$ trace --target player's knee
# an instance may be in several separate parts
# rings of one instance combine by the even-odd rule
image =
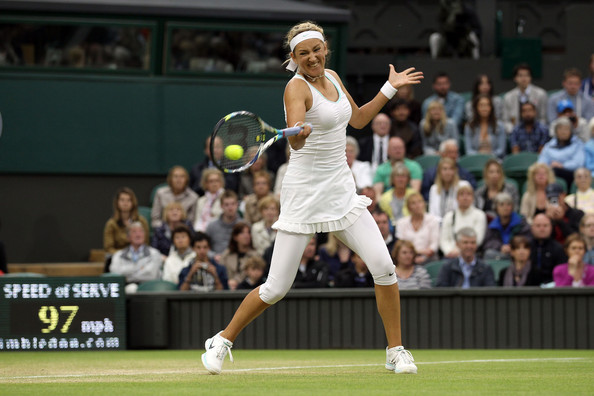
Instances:
[[[277,282],[270,282],[270,277],[261,287],[260,285],[259,294],[261,300],[268,304],[272,305],[276,303],[282,299],[287,293],[290,287],[283,287]]]
[[[385,263],[377,267],[372,272],[370,269],[375,284],[383,286],[387,286],[397,283],[397,278],[395,272],[395,265],[391,263]]]

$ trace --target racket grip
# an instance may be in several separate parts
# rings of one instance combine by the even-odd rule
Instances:
[[[311,127],[311,124],[307,123],[306,124],[299,126],[288,128],[283,129],[281,130],[283,133],[283,137],[293,136],[296,135],[302,131],[304,126],[307,125]]]

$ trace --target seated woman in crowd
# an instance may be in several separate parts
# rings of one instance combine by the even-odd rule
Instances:
[[[491,97],[480,93],[473,101],[473,109],[474,113],[473,118],[469,120],[464,129],[466,155],[481,153],[482,154],[492,154],[499,158],[503,158],[506,153],[506,135],[503,123],[496,118]]]
[[[573,172],[578,168],[584,166],[585,160],[585,151],[584,144],[578,137],[573,135],[571,121],[563,116],[557,122],[555,129],[555,137],[545,144],[538,158],[538,162],[546,164],[552,168],[556,176],[563,178],[566,182],[568,187],[572,185],[573,181]]]
[[[251,257],[259,255],[253,248],[250,230],[250,226],[244,222],[239,222],[233,226],[228,247],[222,254],[220,260],[220,264],[226,267],[228,276],[228,285],[231,290],[235,290],[240,283],[245,279],[246,273],[242,269],[242,265]]]
[[[482,94],[490,97],[493,104],[496,119],[502,121],[503,119],[503,101],[501,97],[494,95],[494,88],[491,80],[489,76],[485,74],[480,74],[475,81],[473,86],[471,99],[465,102],[465,118],[470,121],[474,115],[473,104],[478,95]]]
[[[380,196],[379,205],[382,210],[387,213],[392,223],[409,214],[405,204],[406,198],[417,191],[409,186],[410,180],[410,172],[403,162],[397,162],[392,166],[391,181],[393,187],[385,192]]]
[[[360,149],[357,140],[351,136],[347,136],[346,141],[346,157],[347,163],[353,175],[357,190],[360,191],[366,187],[373,186],[373,176],[370,162],[357,160]]]
[[[172,237],[173,248],[165,260],[163,271],[162,279],[174,283],[178,286],[179,280],[179,276],[182,270],[190,265],[194,261],[196,254],[192,248],[192,234],[189,228],[183,225],[173,228],[171,239]]]
[[[122,187],[116,191],[113,201],[113,216],[105,223],[103,242],[104,248],[108,254],[112,254],[126,247],[130,244],[128,238],[128,226],[135,222],[139,222],[143,225],[145,232],[146,244],[148,244],[149,229],[147,220],[138,214],[138,203],[134,191],[127,187]]]
[[[201,186],[205,194],[197,199],[195,219],[193,227],[195,231],[205,232],[208,225],[213,221],[219,218],[222,213],[220,202],[220,198],[225,190],[225,180],[221,171],[215,168],[207,168],[202,172],[201,181]]]
[[[445,141],[451,139],[458,141],[458,128],[453,120],[447,117],[443,104],[438,101],[434,101],[429,104],[425,117],[419,124],[419,128],[423,142],[424,155],[438,155],[440,144]]]
[[[538,286],[542,283],[539,271],[533,267],[530,261],[531,251],[531,243],[529,237],[522,235],[516,235],[511,239],[510,244],[511,265],[509,267],[502,269],[499,275],[498,285],[508,287],[531,286]]]
[[[573,208],[579,209],[586,213],[594,213],[594,189],[592,189],[591,184],[592,179],[590,171],[586,168],[582,167],[575,170],[574,175],[574,182],[576,186],[576,192],[565,197],[566,204]]]
[[[240,209],[243,213],[244,220],[250,224],[253,224],[261,220],[261,215],[258,209],[258,202],[265,197],[272,196],[271,187],[271,179],[270,174],[266,171],[258,171],[253,174],[253,184],[252,193],[245,196],[240,206]]]
[[[568,263],[557,265],[553,271],[553,277],[556,287],[573,287],[594,286],[594,266],[584,262],[583,258],[586,252],[586,243],[582,237],[578,233],[570,235],[566,238],[564,246],[566,254],[569,258]]]
[[[396,223],[396,235],[399,240],[406,240],[411,242],[415,248],[416,252],[415,261],[416,264],[423,264],[429,261],[436,260],[439,243],[440,220],[430,213],[426,213],[426,204],[424,199],[420,193],[415,192],[407,198],[406,203],[410,215],[399,219]]]
[[[546,186],[556,181],[554,173],[548,165],[540,163],[535,163],[529,167],[527,174],[526,190],[522,196],[520,210],[520,214],[526,218],[527,222],[531,223],[535,215],[541,213],[545,213],[547,203]]]
[[[495,197],[494,202],[496,217],[488,225],[483,245],[484,255],[484,259],[509,259],[511,250],[510,245],[511,238],[517,235],[523,235],[527,237],[531,236],[530,226],[521,215],[517,214],[513,209],[513,201],[511,196],[505,192],[501,192]]]
[[[280,212],[280,202],[273,196],[267,196],[258,201],[258,208],[262,219],[252,225],[251,232],[254,249],[261,255],[263,255],[265,250],[275,241],[277,231],[271,227],[278,219]]]
[[[466,180],[460,180],[458,173],[458,166],[451,158],[443,157],[438,163],[435,180],[429,191],[429,208],[428,212],[441,219],[448,212],[457,208],[457,203],[456,198],[458,188],[464,185],[470,185]]]
[[[580,233],[586,244],[586,252],[583,260],[587,263],[594,265],[594,213],[587,213],[581,218],[579,227]]]
[[[500,162],[496,159],[492,158],[487,161],[483,170],[483,179],[484,183],[479,187],[477,189],[475,193],[475,206],[487,214],[491,220],[495,217],[494,213],[493,200],[496,195],[501,192],[507,192],[512,198],[514,205],[514,211],[519,211],[519,194],[516,185],[505,180],[505,176],[503,168]]]
[[[270,182],[271,187],[273,185],[275,176],[273,172],[272,172],[267,169],[267,165],[268,157],[264,151],[258,158],[253,165],[249,167],[246,171],[240,173],[240,180],[239,191],[238,195],[240,200],[242,200],[248,195],[253,193],[254,180],[254,175],[258,172],[267,172],[270,176],[271,184]]]
[[[458,206],[457,209],[450,211],[444,216],[441,226],[439,246],[442,252],[446,258],[454,258],[459,256],[460,252],[456,243],[455,236],[457,232],[463,228],[469,227],[474,229],[476,233],[476,242],[477,246],[481,245],[484,239],[487,223],[485,213],[481,210],[476,208],[473,204],[474,195],[471,184],[459,187],[456,197]]]
[[[187,220],[185,211],[181,203],[177,202],[172,202],[167,204],[163,212],[163,217],[164,221],[162,225],[154,230],[150,245],[160,251],[163,256],[169,256],[172,244],[172,231],[178,227],[183,226],[187,227],[192,236],[194,232],[192,228],[191,223]]]
[[[163,222],[162,216],[164,207],[171,202],[180,202],[186,212],[187,218],[192,224],[195,219],[195,213],[198,196],[189,186],[189,175],[185,168],[181,166],[175,166],[170,169],[167,178],[167,186],[161,187],[156,191],[151,212],[151,224],[153,228],[158,228]]]
[[[431,279],[426,269],[419,265],[415,264],[415,260],[416,252],[413,244],[409,241],[403,240],[396,241],[396,243],[392,252],[392,258],[395,265],[399,288],[400,290],[427,289],[431,288]]]

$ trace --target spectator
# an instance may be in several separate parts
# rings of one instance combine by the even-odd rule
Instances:
[[[392,258],[395,264],[399,287],[400,290],[427,289],[431,288],[431,280],[427,270],[417,263],[417,253],[412,242],[405,240],[399,240],[396,244],[392,252]]]
[[[388,214],[384,212],[379,208],[372,212],[372,215],[377,225],[389,251],[391,252],[396,241],[395,237],[393,233],[393,227],[391,227],[390,220]]]
[[[432,86],[435,93],[424,100],[422,106],[422,117],[425,117],[430,103],[437,100],[443,104],[446,112],[447,117],[453,120],[459,130],[461,128],[464,115],[464,99],[458,94],[450,90],[451,86],[450,79],[447,73],[441,72],[434,77]]]
[[[252,256],[246,260],[243,264],[241,269],[246,275],[245,279],[240,283],[238,285],[236,289],[239,290],[253,289],[261,285],[265,282],[266,278],[264,274],[265,273],[266,265],[265,261],[259,256]]]
[[[498,279],[498,285],[508,287],[535,286],[539,286],[541,282],[540,272],[534,269],[530,260],[531,254],[531,243],[528,237],[521,235],[516,235],[511,239],[510,244],[511,265],[501,270]]]
[[[410,241],[414,246],[417,254],[415,256],[415,264],[424,264],[429,261],[436,260],[437,256],[439,241],[440,219],[430,213],[426,213],[426,205],[425,201],[420,193],[415,192],[406,199],[406,204],[409,211],[410,215],[399,219],[396,223],[396,233],[397,239]]]
[[[129,225],[128,230],[128,237],[130,244],[125,248],[116,252],[113,256],[110,263],[109,272],[119,274],[126,278],[126,285],[125,289],[126,293],[134,293],[138,287],[138,284],[146,281],[159,279],[161,275],[161,269],[163,262],[160,253],[154,248],[147,246],[146,241],[146,233],[145,229],[146,223],[142,223],[137,221]]]
[[[151,212],[151,224],[153,228],[158,228],[163,222],[162,216],[164,207],[169,203],[175,201],[181,203],[187,215],[187,219],[193,224],[195,217],[195,213],[198,196],[193,190],[189,188],[189,173],[181,166],[175,166],[170,169],[167,178],[167,186],[161,187],[156,191]]]
[[[544,124],[536,120],[536,106],[531,102],[527,101],[520,105],[520,121],[513,129],[510,136],[510,144],[513,155],[522,152],[533,152],[540,153],[545,144],[549,139],[549,133]]]
[[[392,188],[383,193],[380,198],[379,203],[380,208],[388,215],[392,224],[401,218],[410,214],[406,205],[406,198],[417,191],[408,186],[410,182],[410,173],[407,167],[401,162],[397,162],[392,166],[391,182]]]
[[[179,282],[180,271],[192,263],[196,255],[191,246],[192,236],[190,229],[185,226],[179,226],[172,231],[173,248],[165,261],[163,269],[163,280],[171,282],[177,285]]]
[[[558,265],[554,269],[553,276],[556,287],[575,287],[594,286],[594,266],[588,264],[583,261],[584,256],[586,252],[586,244],[582,237],[578,234],[571,234],[567,239],[564,246],[566,254],[569,258],[567,263]]]
[[[439,149],[439,154],[441,158],[449,158],[457,164],[459,153],[457,140],[450,139],[441,143]],[[430,168],[424,171],[421,191],[425,200],[429,200],[429,190],[434,183],[437,172],[437,166]],[[457,167],[459,179],[468,181],[475,190],[476,188],[476,182],[474,176],[464,168],[458,165]]]
[[[119,250],[123,249],[130,244],[128,237],[128,226],[135,222],[139,222],[144,225],[146,242],[148,244],[149,227],[147,221],[138,212],[138,202],[133,190],[127,187],[122,187],[116,191],[113,201],[113,215],[106,223],[104,229],[103,244],[105,249],[108,254],[112,254]]]
[[[280,202],[273,196],[268,196],[261,199],[258,203],[258,208],[262,219],[259,221],[253,224],[251,228],[252,240],[254,248],[260,255],[263,255],[265,250],[274,242],[277,232],[272,226],[278,219],[280,211]]]
[[[194,260],[189,265],[182,269],[179,275],[179,279],[178,288],[183,291],[187,290],[205,292],[216,290],[228,289],[228,280],[226,268],[218,264],[208,257],[208,253],[210,250],[210,238],[205,233],[198,231],[194,237],[192,243],[192,248],[195,254]]]
[[[460,287],[464,289],[472,287],[495,286],[493,269],[476,256],[477,249],[476,232],[471,228],[467,227],[460,230],[456,235],[456,242],[461,255],[457,258],[454,258],[445,263],[440,270],[436,284],[437,287]]]
[[[505,134],[503,123],[496,119],[493,105],[491,97],[480,93],[473,101],[473,110],[474,116],[466,125],[464,129],[466,154],[470,155],[479,153],[484,154],[492,154],[501,159],[505,156],[506,152],[506,132]]]
[[[365,137],[360,140],[360,151],[358,159],[362,161],[370,162],[371,166],[371,170],[374,174],[379,166],[388,160],[388,145],[390,137],[389,135],[391,127],[391,120],[389,116],[383,113],[378,113],[373,119],[371,123],[371,127],[373,134],[371,137]]]
[[[429,212],[441,220],[446,213],[457,208],[456,196],[458,188],[464,185],[470,185],[467,181],[459,179],[457,165],[452,159],[442,157],[438,164],[434,183],[429,192]]]
[[[418,123],[413,123],[409,120],[410,110],[405,99],[396,98],[388,103],[389,113],[392,119],[390,135],[392,138],[393,136],[400,137],[405,142],[407,157],[412,159],[423,154],[423,144],[418,127]]]
[[[530,223],[535,215],[541,213],[545,213],[547,204],[546,188],[548,184],[553,183],[556,181],[553,171],[548,165],[540,163],[535,163],[529,167],[527,174],[526,190],[522,196],[520,210],[520,214]]]
[[[389,139],[388,150],[388,155],[389,161],[385,162],[378,167],[373,180],[374,184],[374,188],[377,196],[381,196],[384,191],[389,189],[392,180],[390,180],[393,166],[396,162],[403,162],[410,172],[410,177],[409,186],[419,192],[423,171],[419,164],[413,160],[406,158],[406,152],[404,143],[402,139],[398,137],[393,137]]]
[[[446,258],[454,258],[460,255],[455,239],[456,233],[465,227],[469,227],[475,230],[477,237],[477,245],[480,246],[483,242],[486,231],[486,216],[484,212],[473,205],[473,191],[471,185],[464,185],[459,188],[456,196],[458,205],[457,209],[447,212],[444,217],[441,226],[439,247],[441,251]]]
[[[594,117],[588,124],[587,129],[589,132],[591,137],[588,141],[585,146],[585,167],[590,171],[593,176],[594,174]]]
[[[415,99],[414,94],[414,89],[413,85],[406,85],[399,88],[395,96],[395,99],[404,99],[408,105],[409,111],[409,120],[417,126],[421,120],[421,103]]]
[[[271,189],[274,182],[274,174],[266,169],[267,159],[267,155],[264,151],[258,158],[246,171],[240,173],[240,179],[239,190],[238,195],[240,200],[244,199],[248,195],[254,193],[254,177],[256,173],[261,172],[266,172],[269,174],[270,178],[269,184]]]
[[[324,288],[328,286],[329,278],[329,267],[327,263],[320,259],[316,258],[316,239],[314,236],[309,242],[303,253],[297,273],[293,284],[293,288]]]
[[[246,273],[242,270],[242,266],[249,257],[258,256],[258,253],[253,249],[250,230],[250,226],[246,223],[240,222],[233,226],[227,249],[223,253],[220,258],[219,263],[227,269],[229,289],[235,290],[240,283],[245,279]]]
[[[586,243],[586,247],[587,251],[584,257],[584,262],[590,264],[594,263],[594,213],[586,213],[582,218],[580,222],[580,234],[583,238]]]
[[[580,91],[584,96],[589,97],[594,101],[594,54],[590,55],[589,70],[589,75],[585,78],[583,80],[580,87]]]
[[[553,268],[557,265],[567,261],[567,257],[561,244],[552,238],[552,224],[550,219],[543,213],[535,215],[531,227],[532,236],[530,261],[534,269],[539,272],[543,283],[549,283],[553,280],[552,276]]]
[[[562,187],[557,183],[553,183],[548,185],[546,189],[547,199],[547,204],[546,215],[551,219],[553,228],[552,236],[561,243],[564,243],[566,237],[575,232],[579,232],[579,223],[584,214],[581,210],[572,208],[565,203],[566,194]]]
[[[478,95],[486,95],[491,98],[492,103],[496,120],[501,122],[503,119],[503,102],[501,97],[495,95],[492,81],[487,74],[479,74],[476,79],[473,86],[471,99],[465,102],[465,116],[466,120],[472,120],[476,114],[473,108],[473,104]]]
[[[195,221],[193,226],[194,230],[204,232],[209,224],[220,216],[222,212],[220,202],[220,198],[225,190],[225,180],[221,171],[214,168],[207,168],[202,173],[202,178],[201,185],[204,195],[197,199]]]
[[[206,231],[212,242],[212,250],[216,255],[220,255],[228,246],[232,229],[241,219],[238,213],[238,198],[236,193],[231,190],[225,190],[220,199],[222,211],[221,216],[216,220],[210,223]],[[218,261],[216,257],[214,261]]]
[[[338,272],[343,269],[353,265],[351,258],[352,253],[351,249],[336,237],[333,233],[329,233],[327,242],[319,247],[319,258],[327,267],[328,271],[327,275],[330,282],[334,282],[335,277]]]
[[[564,99],[571,101],[574,106],[577,117],[581,117],[590,120],[594,115],[594,103],[591,98],[583,94],[580,90],[582,75],[578,69],[574,68],[569,68],[564,71],[562,85],[563,89],[549,96],[547,112],[549,124],[555,119],[557,105]]]
[[[184,226],[188,228],[192,234],[194,232],[189,221],[186,218],[186,214],[182,205],[178,202],[172,202],[165,206],[163,213],[164,223],[154,231],[151,241],[151,246],[159,250],[165,259],[169,255],[172,244],[172,231],[180,226]]]
[[[210,135],[205,139],[204,152],[204,160],[192,166],[190,173],[190,188],[200,196],[204,195],[205,191],[204,187],[202,185],[202,172],[206,169],[216,169],[216,166],[211,156],[210,145],[211,136]],[[239,182],[240,174],[236,173],[224,173],[224,184],[226,188],[237,192],[239,188]],[[215,138],[214,150],[217,161],[223,156],[223,141],[219,138]]]
[[[567,118],[562,118],[557,121],[555,129],[555,137],[547,143],[545,145],[538,158],[538,162],[547,164],[552,168],[556,176],[564,179],[569,187],[573,182],[573,172],[578,168],[583,166],[585,161],[585,150],[583,142],[576,136],[572,135],[571,123]]]
[[[494,199],[494,204],[496,215],[495,219],[488,225],[483,246],[485,259],[509,259],[511,250],[510,243],[511,239],[517,235],[530,236],[530,226],[522,217],[513,210],[513,199],[507,192],[500,192]]]
[[[475,59],[479,59],[480,53],[479,49],[480,45],[481,25],[476,12],[461,0],[440,0],[440,8],[438,16],[439,31],[431,34],[429,40],[431,55],[433,59],[444,56],[467,57]]]
[[[519,194],[516,185],[506,180],[503,168],[501,164],[498,160],[493,158],[487,161],[483,169],[483,179],[484,183],[476,189],[475,196],[476,207],[486,213],[491,221],[495,216],[494,211],[493,200],[497,194],[504,192],[508,193],[512,198],[513,204],[513,209],[516,213],[519,209]]]
[[[576,192],[567,196],[565,199],[566,204],[573,208],[581,210],[585,213],[594,213],[594,190],[591,186],[592,182],[591,172],[585,168],[577,168],[574,173],[574,182],[576,186]]]
[[[528,102],[533,103],[536,111],[536,115],[535,119],[543,126],[548,125],[547,114],[547,103],[548,99],[546,91],[538,86],[532,85],[532,72],[530,67],[527,63],[522,63],[514,66],[513,77],[516,87],[506,93],[503,98],[503,120],[507,134],[510,133],[514,127],[520,120],[520,108],[522,104]]]
[[[438,154],[440,145],[445,141],[452,139],[453,140],[458,141],[459,137],[458,132],[458,128],[452,119],[447,118],[443,104],[437,100],[429,103],[425,116],[420,124],[421,136],[423,140],[423,146],[424,154],[429,155]]]
[[[347,163],[353,175],[358,192],[359,191],[366,187],[373,186],[373,175],[370,162],[365,161],[360,161],[356,159],[359,154],[359,145],[356,139],[351,136],[347,136],[346,141],[346,157]]]
[[[360,194],[365,196],[369,198],[371,201],[371,203],[367,208],[371,214],[372,213],[378,208],[379,210],[377,197],[375,191],[373,187],[366,187],[361,190]]]
[[[351,258],[353,265],[343,269],[336,274],[335,287],[346,287],[350,288],[357,287],[374,287],[374,283],[373,278],[366,265],[361,258],[354,251]]]
[[[265,171],[259,171],[253,174],[253,193],[250,194],[244,197],[243,201],[244,205],[244,220],[250,224],[253,224],[261,220],[261,215],[258,209],[258,202],[265,197],[272,196],[271,187],[271,181],[270,174]]]
[[[557,105],[557,118],[549,125],[549,133],[550,137],[554,137],[557,124],[561,119],[568,119],[571,123],[572,134],[578,137],[581,141],[585,143],[589,141],[591,137],[591,133],[588,129],[588,121],[585,119],[576,115],[572,102],[566,99],[562,99]]]

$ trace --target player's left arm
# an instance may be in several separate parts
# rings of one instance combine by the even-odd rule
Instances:
[[[371,101],[360,107],[356,104],[344,86],[340,78],[334,71],[327,69],[328,72],[334,76],[341,86],[351,105],[352,109],[352,115],[349,124],[356,129],[360,129],[366,126],[379,112],[386,104],[390,98],[380,91]],[[419,84],[424,77],[423,73],[412,68],[407,69],[399,73],[395,71],[394,67],[390,63],[389,68],[389,74],[388,83],[396,90],[404,85],[415,84]]]

